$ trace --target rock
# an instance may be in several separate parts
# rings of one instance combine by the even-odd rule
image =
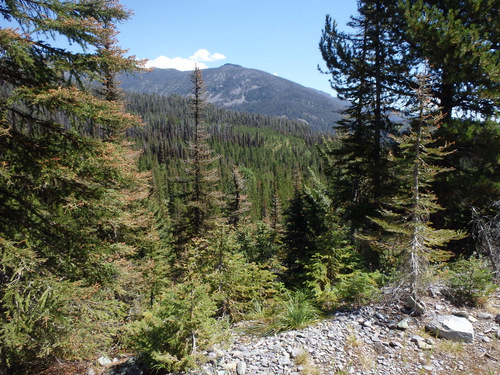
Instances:
[[[286,355],[285,355],[281,357],[278,361],[279,364],[284,365],[290,365],[291,363],[290,358]]]
[[[425,312],[426,307],[424,303],[420,301],[416,301],[413,297],[414,296],[408,296],[406,301],[406,305],[412,310],[416,313],[420,315],[424,314]]]
[[[230,362],[223,366],[226,371],[235,373],[237,367],[237,363],[235,362]]]
[[[237,375],[245,375],[246,373],[246,366],[245,362],[241,361],[237,363],[236,370]]]
[[[463,317],[467,319],[469,319],[470,316],[468,312],[466,311],[454,311],[452,314],[459,317]]]
[[[382,355],[388,353],[389,351],[385,345],[381,342],[375,342],[374,344],[374,348],[377,353],[377,354]]]
[[[112,363],[111,359],[105,356],[101,356],[97,361],[102,366],[106,366],[111,364]]]
[[[404,345],[398,341],[392,340],[394,341],[390,341],[389,344],[391,347],[398,348],[404,348]]]
[[[426,341],[423,337],[416,335],[412,335],[410,341],[416,343],[417,347],[421,350],[431,350],[433,347],[433,345],[427,342]]]
[[[141,375],[145,374],[145,371],[144,371],[139,367],[135,358],[132,358],[119,365],[116,365],[109,369],[106,373],[106,375]]]
[[[409,318],[405,318],[398,323],[396,327],[401,330],[407,330],[411,327],[409,327],[409,323],[410,319]]]
[[[493,318],[493,315],[485,312],[480,312],[476,314],[479,319],[489,320]]]
[[[498,324],[500,324],[500,314],[497,314],[495,317],[495,322]]]
[[[295,358],[300,355],[302,355],[306,352],[301,348],[295,347],[293,347],[290,352],[291,357],[294,358]]]
[[[474,338],[474,329],[471,323],[465,318],[452,315],[445,315],[441,316],[438,316],[426,325],[426,330],[440,337],[456,341],[461,341],[469,343],[473,342]]]

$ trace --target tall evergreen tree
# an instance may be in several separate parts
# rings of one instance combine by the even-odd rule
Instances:
[[[306,196],[303,191],[300,181],[296,181],[294,188],[294,195],[284,213],[285,219],[283,238],[283,243],[285,247],[284,264],[286,268],[286,280],[289,286],[300,286],[305,279],[305,266],[309,261],[312,255],[316,253],[315,249],[314,236],[313,231],[310,225],[310,211],[306,201]]]
[[[395,159],[396,163],[395,167],[401,182],[399,194],[393,197],[387,207],[382,210],[382,218],[373,218],[387,233],[377,241],[370,239],[372,243],[378,245],[384,253],[388,262],[394,261],[399,265],[403,282],[409,287],[412,297],[417,300],[424,287],[423,282],[428,263],[446,260],[449,256],[439,248],[452,239],[458,238],[459,234],[453,231],[433,228],[430,219],[430,215],[440,209],[435,195],[432,191],[432,184],[437,174],[445,170],[437,164],[448,152],[444,146],[440,147],[433,146],[433,135],[436,131],[443,116],[436,114],[430,93],[429,77],[422,73],[418,78],[416,93],[417,103],[409,132],[395,138],[398,144],[400,151]]]
[[[233,188],[228,197],[227,209],[228,213],[228,221],[236,230],[240,225],[245,223],[246,216],[251,207],[251,203],[249,202],[245,193],[246,188],[244,184],[244,180],[242,175],[237,167],[233,167],[231,175]]]
[[[444,114],[446,122],[454,116],[462,117],[466,116],[488,118],[497,114],[500,102],[500,80],[499,76],[500,62],[500,20],[497,0],[467,0],[459,2],[447,0],[402,1],[402,10],[405,14],[401,19],[406,23],[400,27],[406,30],[406,39],[409,43],[415,57],[421,61],[424,59],[428,60],[433,81],[432,94],[437,98]]]
[[[129,14],[114,1],[103,0],[71,2],[65,1],[34,2],[22,0],[3,2],[0,11],[2,18],[11,23],[0,30],[0,235],[0,371],[25,371],[22,366],[46,361],[52,357],[67,354],[75,356],[96,350],[97,346],[109,342],[110,332],[102,332],[103,322],[119,318],[123,307],[115,297],[120,294],[120,270],[134,272],[127,259],[141,243],[141,230],[148,218],[132,208],[144,195],[144,177],[138,174],[134,165],[136,153],[118,139],[114,141],[94,138],[88,135],[91,128],[121,130],[139,123],[137,118],[124,113],[122,103],[97,97],[83,85],[85,80],[101,80],[104,66],[108,72],[137,70],[137,62],[117,54],[96,53],[109,37],[104,27],[126,19]],[[54,38],[65,38],[83,49],[79,54],[56,46]],[[73,334],[79,335],[80,343],[74,343],[69,338]]]
[[[216,211],[220,205],[220,195],[216,189],[218,178],[217,169],[213,167],[213,163],[219,158],[208,145],[209,136],[204,125],[205,88],[201,70],[197,66],[191,76],[193,87],[190,101],[193,130],[193,138],[189,143],[185,174],[186,178],[181,181],[186,187],[183,197],[186,207],[186,213],[182,219],[184,223],[177,228],[182,231],[181,235],[181,242],[194,237],[202,236],[212,226]]]
[[[352,233],[371,225],[366,215],[373,215],[383,197],[390,192],[391,181],[387,168],[387,135],[394,130],[395,125],[388,119],[395,104],[402,101],[407,92],[407,81],[405,77],[408,68],[404,61],[404,46],[395,35],[392,23],[396,8],[395,2],[380,0],[367,0],[358,2],[358,16],[353,18],[349,25],[355,29],[355,33],[349,34],[338,31],[336,24],[328,15],[320,43],[320,49],[329,72],[332,87],[340,98],[349,101],[351,105],[344,111],[345,117],[339,124],[338,130],[340,146],[326,149],[323,154],[329,159],[329,172],[338,205],[344,205],[344,219],[350,222]]]
[[[442,142],[453,142],[458,151],[445,157],[441,165],[453,168],[452,172],[440,174],[434,184],[434,189],[444,210],[434,215],[434,220],[438,226],[464,230],[471,230],[471,211],[473,206],[483,212],[492,214],[491,204],[497,200],[500,193],[500,152],[498,146],[500,139],[500,129],[498,125],[498,113],[500,101],[500,52],[498,0],[468,0],[459,2],[444,0],[402,1],[402,6],[405,36],[418,63],[428,59],[433,83],[431,93],[446,116],[437,134]],[[470,238],[452,243],[455,252],[471,252]]]

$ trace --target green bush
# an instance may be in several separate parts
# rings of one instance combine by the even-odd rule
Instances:
[[[154,369],[171,372],[183,371],[194,366],[204,358],[199,354],[214,343],[223,339],[225,330],[222,322],[214,318],[216,311],[216,304],[208,293],[209,289],[208,285],[199,283],[195,281],[189,281],[174,286],[163,293],[157,300],[152,309],[144,314],[143,319],[130,325],[128,340],[130,346],[141,354],[142,358]]]
[[[339,302],[356,304],[360,305],[369,303],[379,298],[380,294],[380,286],[382,282],[382,274],[377,271],[372,273],[363,272],[359,270],[347,275],[336,284],[334,288],[337,298]]]
[[[462,259],[454,263],[450,268],[450,275],[447,281],[447,293],[450,298],[455,304],[459,305],[480,306],[484,304],[486,300],[497,288],[493,283],[493,275],[482,259],[474,258],[469,259]]]

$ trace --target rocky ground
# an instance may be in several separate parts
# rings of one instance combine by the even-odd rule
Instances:
[[[240,327],[233,328],[232,344],[215,348],[206,353],[209,360],[202,368],[192,371],[190,375],[274,375],[367,374],[394,375],[401,374],[472,375],[500,375],[500,295],[495,295],[485,307],[478,309],[456,308],[441,298],[427,298],[423,301],[425,305],[423,314],[416,316],[405,304],[373,305],[339,312],[306,328],[263,337],[246,334]],[[467,337],[474,339],[470,343],[439,338],[426,332],[425,326],[437,317],[453,316],[471,327]],[[101,359],[77,374],[83,375],[144,375],[147,373],[134,364],[134,359],[124,358],[116,362]]]

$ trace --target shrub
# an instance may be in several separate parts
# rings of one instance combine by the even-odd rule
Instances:
[[[345,303],[365,304],[377,299],[380,295],[380,287],[382,280],[382,274],[377,271],[372,273],[363,272],[358,270],[348,275],[339,281],[335,288],[337,299]]]
[[[158,298],[151,311],[146,312],[142,320],[131,324],[128,339],[130,346],[139,352],[143,358],[153,369],[171,372],[181,371],[195,366],[197,362],[204,359],[199,353],[214,343],[223,339],[225,330],[221,321],[214,318],[216,311],[216,303],[208,296],[209,287],[205,284],[201,284],[195,281],[189,281],[175,286],[169,289]]]
[[[497,289],[493,282],[493,276],[490,270],[487,268],[483,259],[473,258],[469,259],[462,259],[454,263],[450,269],[450,276],[447,282],[447,291],[448,295],[456,305],[460,305],[479,306],[483,304],[491,293]]]

